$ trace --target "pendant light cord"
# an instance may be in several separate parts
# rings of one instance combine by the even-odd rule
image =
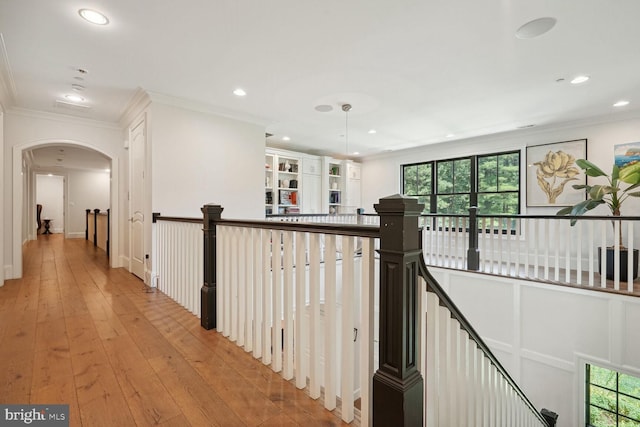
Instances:
[[[351,104],[342,104],[342,109],[345,113],[345,144],[346,152],[345,154],[348,158],[349,154],[349,135],[348,118],[348,114],[352,107]]]

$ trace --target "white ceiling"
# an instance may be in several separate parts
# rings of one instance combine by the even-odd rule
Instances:
[[[111,166],[111,160],[100,153],[93,150],[73,145],[49,145],[30,150],[33,163],[32,167],[36,170],[40,171],[53,172],[62,171],[67,169],[84,170],[99,170],[103,171],[110,170]]]
[[[269,144],[325,153],[346,154],[346,116],[339,106],[349,102],[348,150],[363,155],[445,141],[450,133],[457,139],[511,130],[528,125],[538,126],[640,110],[640,1],[636,0],[399,0],[274,0],[268,1],[222,0],[169,1],[165,0],[0,0],[0,30],[4,43],[1,74],[8,90],[7,106],[61,113],[116,123],[138,89],[207,105],[212,111],[265,125]],[[531,40],[516,39],[515,31],[526,22],[542,17],[555,17],[558,23],[549,33]],[[85,109],[56,106],[71,90],[72,83],[84,85]],[[82,6],[100,10],[110,18],[110,25],[101,28],[81,20],[77,12]],[[567,81],[579,74],[589,74],[591,81],[573,86]],[[615,109],[612,104],[623,98],[632,102],[627,107]],[[246,89],[247,97],[239,98],[231,93],[237,86]],[[324,114],[313,109],[323,103],[334,109]],[[84,76],[77,72],[78,67],[90,71]]]

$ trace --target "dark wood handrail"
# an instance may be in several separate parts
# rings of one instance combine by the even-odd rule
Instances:
[[[154,223],[159,220],[163,221],[172,222],[198,223],[200,224],[204,223],[202,218],[176,217],[158,215],[155,215],[154,213],[153,220]]]
[[[434,277],[429,272],[422,255],[419,256],[418,274],[425,280],[427,287],[427,291],[433,292],[438,296],[440,305],[445,307],[451,312],[451,317],[457,320],[462,328],[468,333],[470,338],[475,342],[478,347],[486,356],[526,404],[529,408],[545,426],[549,425],[547,421],[528,398],[509,374],[469,322],[451,299],[442,288]]]
[[[217,225],[223,225],[264,229],[270,229],[291,231],[306,232],[340,235],[363,237],[378,238],[380,234],[380,226],[333,223],[315,223],[293,222],[284,222],[252,220],[230,220],[222,219],[216,222]]]
[[[635,221],[640,221],[640,216],[599,216],[591,215],[575,216],[541,215],[533,215],[511,214],[476,214],[477,218],[493,218],[516,219],[565,219],[569,220],[573,219],[584,220],[612,220]],[[470,214],[453,214],[431,213],[422,213],[420,217],[437,218],[439,217],[468,218]]]

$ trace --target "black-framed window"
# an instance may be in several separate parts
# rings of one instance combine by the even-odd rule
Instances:
[[[477,159],[477,173],[478,193],[477,200],[478,212],[482,214],[518,214],[520,206],[520,151],[510,152],[478,156]]]
[[[466,214],[471,203],[472,183],[472,157],[454,159],[435,162],[436,166],[436,212],[440,213],[459,214]]]
[[[469,206],[478,206],[479,214],[516,214],[520,212],[520,151],[512,151],[482,155],[402,165],[403,183],[402,194],[417,197],[420,203],[425,203],[425,212],[459,214],[467,214]]]
[[[428,162],[419,164],[405,165],[403,167],[403,194],[409,195],[417,198],[419,203],[425,204],[425,212],[429,212],[433,195],[433,162]]]
[[[594,365],[586,364],[586,426],[601,427],[640,427],[640,378],[629,375]]]

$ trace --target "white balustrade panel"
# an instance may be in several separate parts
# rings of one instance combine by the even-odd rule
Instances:
[[[437,427],[459,426],[512,427],[545,425],[536,415],[476,343],[452,316],[448,308],[440,305],[440,300],[434,292],[426,292],[426,297],[421,300],[421,361],[420,368],[424,378],[425,411],[424,415],[425,425]],[[425,282],[421,279],[421,286],[426,286]]]
[[[350,422],[356,418],[355,399],[361,398],[360,420],[362,426],[371,424],[371,397],[374,368],[374,323],[375,239],[272,229],[262,229],[217,225],[217,305],[218,331],[300,388],[307,388],[311,398],[319,398],[324,391],[324,405],[329,411],[339,407],[343,421]]]
[[[498,275],[611,289],[621,292],[634,292],[634,276],[633,263],[634,252],[640,244],[640,228],[631,220],[610,221],[581,218],[572,226],[569,219],[558,217],[531,218],[524,216],[518,218],[488,217],[483,216],[478,219],[478,249],[480,257],[479,271]],[[423,255],[427,265],[460,269],[467,269],[468,232],[469,228],[468,217],[426,216],[421,218]],[[607,263],[614,273],[609,279],[604,273],[607,269]],[[602,248],[610,248],[609,259]]]
[[[168,221],[159,220],[154,225],[154,285],[157,285],[158,289],[191,312],[200,318],[200,295],[203,282],[203,232],[201,223]]]

